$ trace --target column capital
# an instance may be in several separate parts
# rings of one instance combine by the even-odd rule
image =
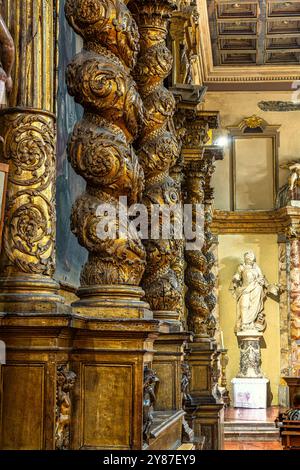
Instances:
[[[209,130],[211,129],[218,128],[219,124],[219,112],[210,112],[193,109],[187,107],[179,110],[183,117],[182,120],[184,130],[182,140],[182,150],[185,162],[192,160],[197,160],[201,159],[206,155],[205,159],[213,158],[218,159],[222,158],[222,153],[219,147],[211,146],[206,150],[205,144],[207,144],[209,140]]]
[[[139,26],[139,30],[151,28],[156,27],[156,36],[151,39],[159,40],[161,32],[166,35],[168,31],[168,24],[172,14],[177,8],[176,0],[156,0],[155,2],[147,0],[130,0],[127,5],[131,12],[134,16]]]

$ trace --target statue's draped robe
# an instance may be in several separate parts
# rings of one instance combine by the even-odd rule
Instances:
[[[263,312],[264,308],[265,288],[265,280],[259,267],[255,262],[253,266],[248,266],[244,264],[240,265],[237,272],[234,277],[233,280],[238,283],[239,287],[236,287],[235,291],[237,300],[237,324],[238,330],[249,328],[254,328],[259,331],[263,331],[265,327],[265,321]]]

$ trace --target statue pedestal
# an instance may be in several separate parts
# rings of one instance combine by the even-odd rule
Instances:
[[[233,387],[233,395],[234,407],[249,408],[267,408],[267,385],[269,380],[265,378],[233,378],[231,382]]]
[[[251,408],[267,408],[267,385],[269,381],[268,379],[264,377],[261,371],[261,354],[260,345],[263,335],[262,333],[255,330],[249,330],[247,331],[242,331],[237,333],[237,338],[239,343],[240,353],[240,369],[237,377],[233,378],[231,382],[233,387],[234,407]]]
[[[240,367],[239,372],[237,376],[239,378],[262,378],[264,377],[261,371],[261,354],[260,345],[263,334],[254,330],[248,330],[236,333],[239,344],[240,354]]]

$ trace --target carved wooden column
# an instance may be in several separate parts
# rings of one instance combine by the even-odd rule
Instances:
[[[212,271],[215,259],[211,249],[213,241],[211,230],[213,193],[210,185],[213,172],[215,159],[220,158],[219,150],[213,147],[203,147],[207,140],[207,133],[209,128],[217,127],[217,113],[205,113],[194,110],[187,116],[186,123],[187,132],[185,137],[183,150],[185,161],[185,172],[186,202],[192,204],[194,214],[202,207],[203,225],[203,240],[202,247],[186,250],[186,260],[187,264],[185,277],[187,286],[186,301],[188,312],[188,327],[195,334],[193,342],[189,346],[190,350],[189,363],[191,370],[190,401],[186,406],[189,421],[193,422],[195,437],[205,436],[204,449],[221,449],[223,445],[222,413],[223,405],[220,401],[218,390],[218,357],[217,346],[214,338],[216,322],[212,313],[215,307],[216,301],[214,294],[215,278]]]
[[[68,156],[75,171],[87,181],[86,191],[74,202],[71,221],[72,230],[79,242],[89,253],[88,260],[81,272],[81,285],[78,291],[79,300],[72,304],[75,315],[72,325],[75,329],[70,362],[78,377],[74,390],[74,412],[71,445],[72,449],[102,449],[123,450],[148,448],[151,444],[150,431],[155,425],[152,421],[152,409],[155,403],[154,374],[144,375],[145,366],[152,362],[154,340],[157,336],[159,322],[153,320],[148,304],[140,300],[144,293],[139,286],[145,267],[146,253],[134,227],[129,227],[129,233],[124,232],[127,218],[122,216],[128,205],[138,202],[141,196],[144,182],[143,171],[131,144],[138,132],[143,112],[143,106],[131,74],[139,49],[139,34],[136,24],[124,2],[117,0],[65,0],[65,11],[69,24],[83,39],[83,49],[68,66],[66,77],[69,92],[84,109],[83,117],[75,126],[68,143]],[[102,223],[107,227],[101,234]],[[114,215],[107,219],[106,212]],[[117,217],[117,225],[114,218],[115,213]]]
[[[67,79],[68,91],[84,109],[84,117],[76,124],[68,144],[68,155],[73,167],[87,182],[86,191],[74,204],[72,214],[71,227],[80,244],[88,250],[90,256],[81,273],[81,286],[78,291],[79,301],[72,305],[78,313],[102,317],[143,318],[148,304],[139,301],[144,293],[139,286],[145,267],[146,254],[138,235],[133,227],[129,228],[129,234],[123,235],[127,219],[122,220],[122,213],[126,213],[127,206],[138,202],[143,188],[143,172],[131,144],[138,132],[142,110],[142,103],[130,73],[135,64],[139,47],[139,36],[137,28],[123,2],[109,1],[107,5],[97,0],[89,4],[79,0],[74,2],[67,1],[65,5],[66,16],[71,26],[83,37],[84,45],[82,52],[77,55],[67,69]],[[112,211],[112,218],[107,220],[107,231],[100,235],[99,230],[105,220],[105,210],[101,206],[107,205],[108,211]]]
[[[176,5],[175,0],[160,0],[153,2],[148,0],[129,1],[129,7],[136,19],[141,37],[141,49],[134,75],[145,107],[145,116],[139,137],[136,143],[138,156],[145,174],[145,189],[143,195],[143,202],[149,210],[149,216],[155,205],[167,205],[170,209],[174,208],[180,201],[179,191],[175,181],[170,175],[171,168],[176,164],[180,151],[172,119],[175,111],[175,101],[172,93],[164,87],[164,79],[170,74],[172,67],[172,55],[166,45],[169,18]],[[168,238],[151,239],[151,235],[149,240],[144,240],[147,256],[147,264],[142,283],[146,296],[155,318],[167,321],[178,321],[179,317],[177,307],[181,300],[182,294],[177,274],[172,266],[178,255],[179,245],[176,240]],[[161,230],[163,225],[160,217],[157,227],[151,227]]]
[[[143,240],[147,255],[147,265],[142,281],[146,299],[149,303],[155,318],[167,324],[155,343],[155,352],[153,366],[157,373],[160,381],[155,408],[157,418],[163,415],[165,420],[174,423],[164,438],[180,444],[181,438],[183,414],[181,395],[181,364],[183,360],[184,345],[190,339],[190,335],[183,332],[182,323],[184,312],[184,271],[183,240],[175,239],[171,234],[163,235],[161,231],[164,225],[162,216],[155,224],[151,218],[155,207],[166,207],[172,211],[182,203],[181,191],[182,169],[182,158],[180,154],[180,146],[173,120],[176,105],[173,93],[164,87],[164,80],[170,75],[173,60],[172,55],[166,45],[166,39],[169,28],[169,21],[177,3],[173,0],[136,0],[128,2],[128,6],[136,19],[141,37],[141,48],[134,74],[145,109],[144,123],[135,145],[145,176],[145,189],[143,195],[143,202],[147,208],[152,230],[157,229],[161,234],[156,240],[149,230],[150,238]],[[154,441],[150,448],[158,448]]]
[[[58,285],[52,278],[55,266],[55,166],[56,146],[55,123],[56,65],[56,32],[57,2],[53,0],[9,0],[2,3],[3,15],[15,44],[15,61],[12,74],[13,84],[8,106],[0,111],[0,134],[3,138],[0,151],[1,160],[10,164],[3,244],[0,262],[0,338],[6,344],[6,365],[2,366],[1,395],[1,411],[0,448],[22,450],[68,448],[72,408],[70,394],[75,378],[68,365],[71,332],[68,328],[70,311],[58,295]]]
[[[9,98],[9,106],[0,111],[0,134],[3,138],[0,150],[0,160],[10,165],[2,251],[0,261],[0,312],[21,312],[46,311],[54,313],[61,310],[61,298],[57,295],[58,285],[52,278],[55,267],[55,233],[56,229],[55,204],[55,106],[54,101],[56,90],[56,53],[55,49],[57,2],[53,0],[8,0],[4,5],[4,16],[15,44],[16,56],[13,71],[13,86]]]

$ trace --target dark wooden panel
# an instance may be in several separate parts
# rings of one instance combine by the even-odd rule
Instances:
[[[194,364],[190,364],[191,368],[191,382],[190,387],[191,393],[204,392],[208,390],[209,382],[208,374],[208,370],[206,365],[201,366],[199,365],[194,366]]]
[[[2,408],[1,430],[6,430],[2,433],[2,438],[1,449],[6,450],[10,449],[17,450],[41,450],[43,446],[44,399],[44,365],[37,365],[19,364],[2,366],[3,394],[1,402],[5,404]]]
[[[169,410],[176,409],[176,389],[175,391],[176,383],[176,369],[174,361],[167,362],[155,362],[153,366],[160,380],[158,392],[157,397],[157,401],[155,407],[156,410]]]
[[[84,448],[104,448],[127,449],[131,448],[132,432],[133,384],[133,371],[131,365],[97,364],[95,365],[83,365],[82,378],[82,385],[83,407],[82,413],[83,445]]]

